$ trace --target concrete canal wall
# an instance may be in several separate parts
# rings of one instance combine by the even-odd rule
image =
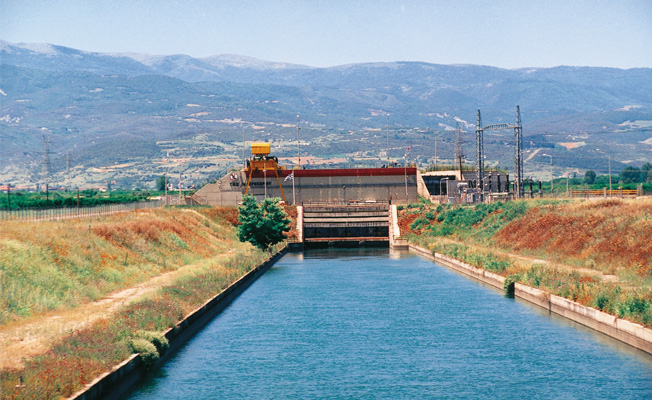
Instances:
[[[287,252],[286,248],[275,255],[243,276],[223,291],[192,312],[174,327],[167,330],[163,333],[169,342],[169,348],[166,352],[157,362],[154,368],[158,367],[164,363],[180,348],[202,328],[216,316],[280,258]],[[141,359],[139,354],[134,354],[108,372],[99,377],[69,398],[77,400],[118,399],[134,387],[146,374],[141,366]]]
[[[646,352],[652,355],[652,330],[636,323],[619,318],[601,311],[523,284],[515,283],[514,296],[527,301],[568,319],[584,325],[609,336]],[[503,290],[505,278],[501,276],[438,253],[433,254],[427,249],[410,244],[410,251],[421,255],[458,272],[494,287]]]

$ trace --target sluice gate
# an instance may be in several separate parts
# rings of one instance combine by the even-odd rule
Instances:
[[[335,246],[358,246],[362,245],[377,246],[387,246],[390,239],[390,204],[375,204],[325,205],[303,205],[303,240],[305,245],[310,247]]]

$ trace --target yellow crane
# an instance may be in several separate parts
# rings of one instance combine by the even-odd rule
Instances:
[[[279,165],[277,157],[269,155],[271,147],[269,143],[252,143],[251,147],[252,155],[251,159],[247,161],[247,166],[245,170],[248,176],[245,192],[245,196],[248,192],[252,176],[254,171],[273,171],[277,179],[283,200],[285,202],[285,197],[278,171],[285,168]]]

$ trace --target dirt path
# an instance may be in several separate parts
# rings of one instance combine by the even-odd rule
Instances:
[[[7,368],[18,368],[22,366],[23,358],[27,358],[42,354],[48,350],[52,343],[76,330],[81,329],[116,312],[120,307],[149,294],[164,286],[168,285],[179,277],[193,272],[202,268],[207,263],[215,263],[224,258],[228,257],[234,250],[229,250],[228,252],[195,264],[188,265],[152,278],[129,288],[114,292],[95,302],[85,304],[70,310],[58,310],[34,317],[27,320],[8,324],[0,328],[0,369]]]
[[[517,260],[533,264],[541,264],[568,271],[576,271],[589,274],[600,275],[603,281],[618,281],[618,277],[614,275],[608,275],[596,270],[581,267],[577,267],[565,264],[562,264],[550,261],[503,251],[492,248],[490,249],[486,247],[455,240],[449,238],[439,237],[438,239],[443,242],[455,244],[463,245],[476,250],[485,251],[490,251],[496,254],[508,257]]]

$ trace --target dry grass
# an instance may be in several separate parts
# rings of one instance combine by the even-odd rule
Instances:
[[[404,224],[413,220],[410,227],[414,228],[419,220],[419,230],[409,238],[413,242],[527,284],[604,311],[652,327],[652,218],[652,199],[616,199],[592,201],[545,201],[535,200],[469,207],[437,207],[437,214],[433,221],[426,218],[424,209],[415,220],[409,211],[402,213]]]
[[[220,218],[214,220],[193,210],[151,209],[97,219],[58,221],[40,223],[4,222],[0,236],[0,325],[12,321],[54,310],[73,307],[99,298],[110,292],[133,285],[148,278],[224,251],[236,240],[225,215],[216,213]]]
[[[508,224],[493,237],[499,246],[517,251],[524,250],[554,255],[558,260],[578,264],[612,274],[624,269],[634,268],[641,277],[652,277],[652,234],[652,200],[605,200],[551,205],[532,208],[524,217]]]
[[[0,271],[2,303],[14,307],[4,310],[5,324],[0,327],[0,352],[5,357],[0,374],[0,392],[2,398],[57,398],[68,395],[127,357],[133,351],[130,343],[143,331],[160,331],[172,326],[185,315],[240,277],[268,255],[238,241],[231,222],[233,210],[160,209],[143,211],[97,220],[84,220],[38,224],[11,225],[0,233]],[[16,388],[19,377],[23,377],[25,388]],[[113,292],[99,301],[91,301]]]

